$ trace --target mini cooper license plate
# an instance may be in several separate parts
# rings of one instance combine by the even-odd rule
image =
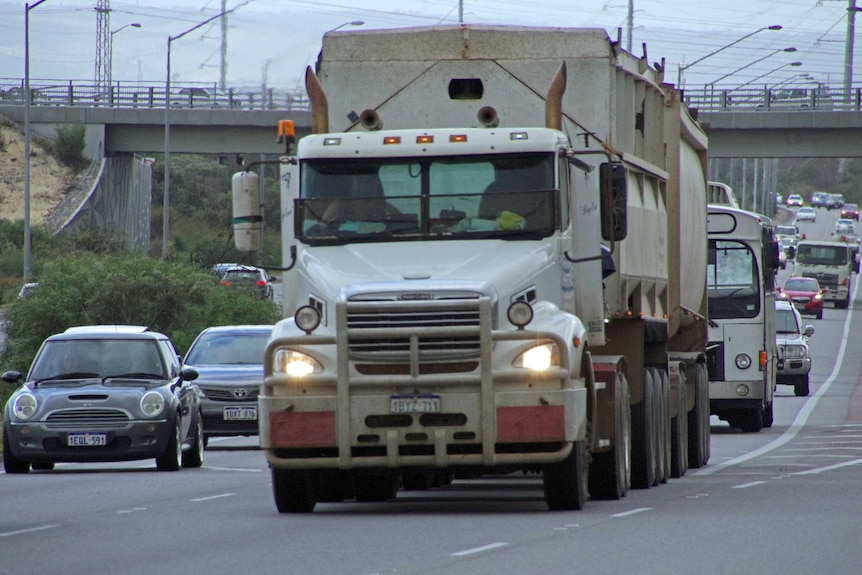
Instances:
[[[105,433],[83,432],[67,433],[67,445],[76,447],[79,446],[107,446],[107,434]]]
[[[440,410],[440,397],[437,395],[395,395],[390,397],[390,413],[438,413]]]
[[[227,421],[246,421],[257,420],[257,406],[241,406],[239,407],[224,407],[223,418]]]

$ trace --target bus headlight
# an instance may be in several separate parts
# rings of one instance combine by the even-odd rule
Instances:
[[[735,361],[736,366],[740,369],[746,369],[750,367],[751,363],[751,357],[745,353],[741,353],[736,356]]]
[[[315,373],[319,373],[323,371],[322,365],[309,355],[292,350],[284,349],[278,349],[273,356],[273,372],[285,374],[293,376],[303,376]]]
[[[535,371],[542,371],[554,367],[559,366],[559,352],[556,344],[544,344],[529,349],[519,355],[513,363],[514,367],[526,368]]]

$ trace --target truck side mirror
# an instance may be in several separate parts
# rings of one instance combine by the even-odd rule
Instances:
[[[262,218],[260,205],[259,182],[259,177],[256,173],[243,171],[233,175],[232,182],[234,238],[236,249],[242,252],[256,252],[261,250],[261,238]]]
[[[602,238],[607,241],[620,241],[626,238],[627,232],[627,174],[624,165],[619,162],[607,162],[600,165],[600,209]]]

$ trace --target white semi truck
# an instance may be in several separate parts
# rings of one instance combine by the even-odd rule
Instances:
[[[705,464],[709,456],[709,404],[706,367],[706,136],[658,65],[627,53],[602,30],[461,25],[327,33],[316,70],[306,70],[306,85],[312,108],[312,133],[294,142],[290,122],[281,123],[287,151],[281,159],[285,310],[265,353],[265,375],[259,399],[260,442],[271,468],[275,502],[279,512],[310,512],[318,502],[386,500],[400,488],[421,489],[452,477],[515,469],[541,473],[549,509],[580,509],[588,498],[621,498],[630,487],[649,488]],[[255,174],[246,172],[235,175],[235,218],[239,246],[251,249],[258,243]]]

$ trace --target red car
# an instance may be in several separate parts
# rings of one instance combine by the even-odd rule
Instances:
[[[859,212],[857,204],[849,203],[845,203],[841,210],[841,218],[853,219],[859,222]]]
[[[817,279],[808,277],[791,277],[786,280],[783,288],[777,288],[781,299],[791,301],[801,315],[813,315],[818,319],[822,319],[823,313],[823,292]]]

